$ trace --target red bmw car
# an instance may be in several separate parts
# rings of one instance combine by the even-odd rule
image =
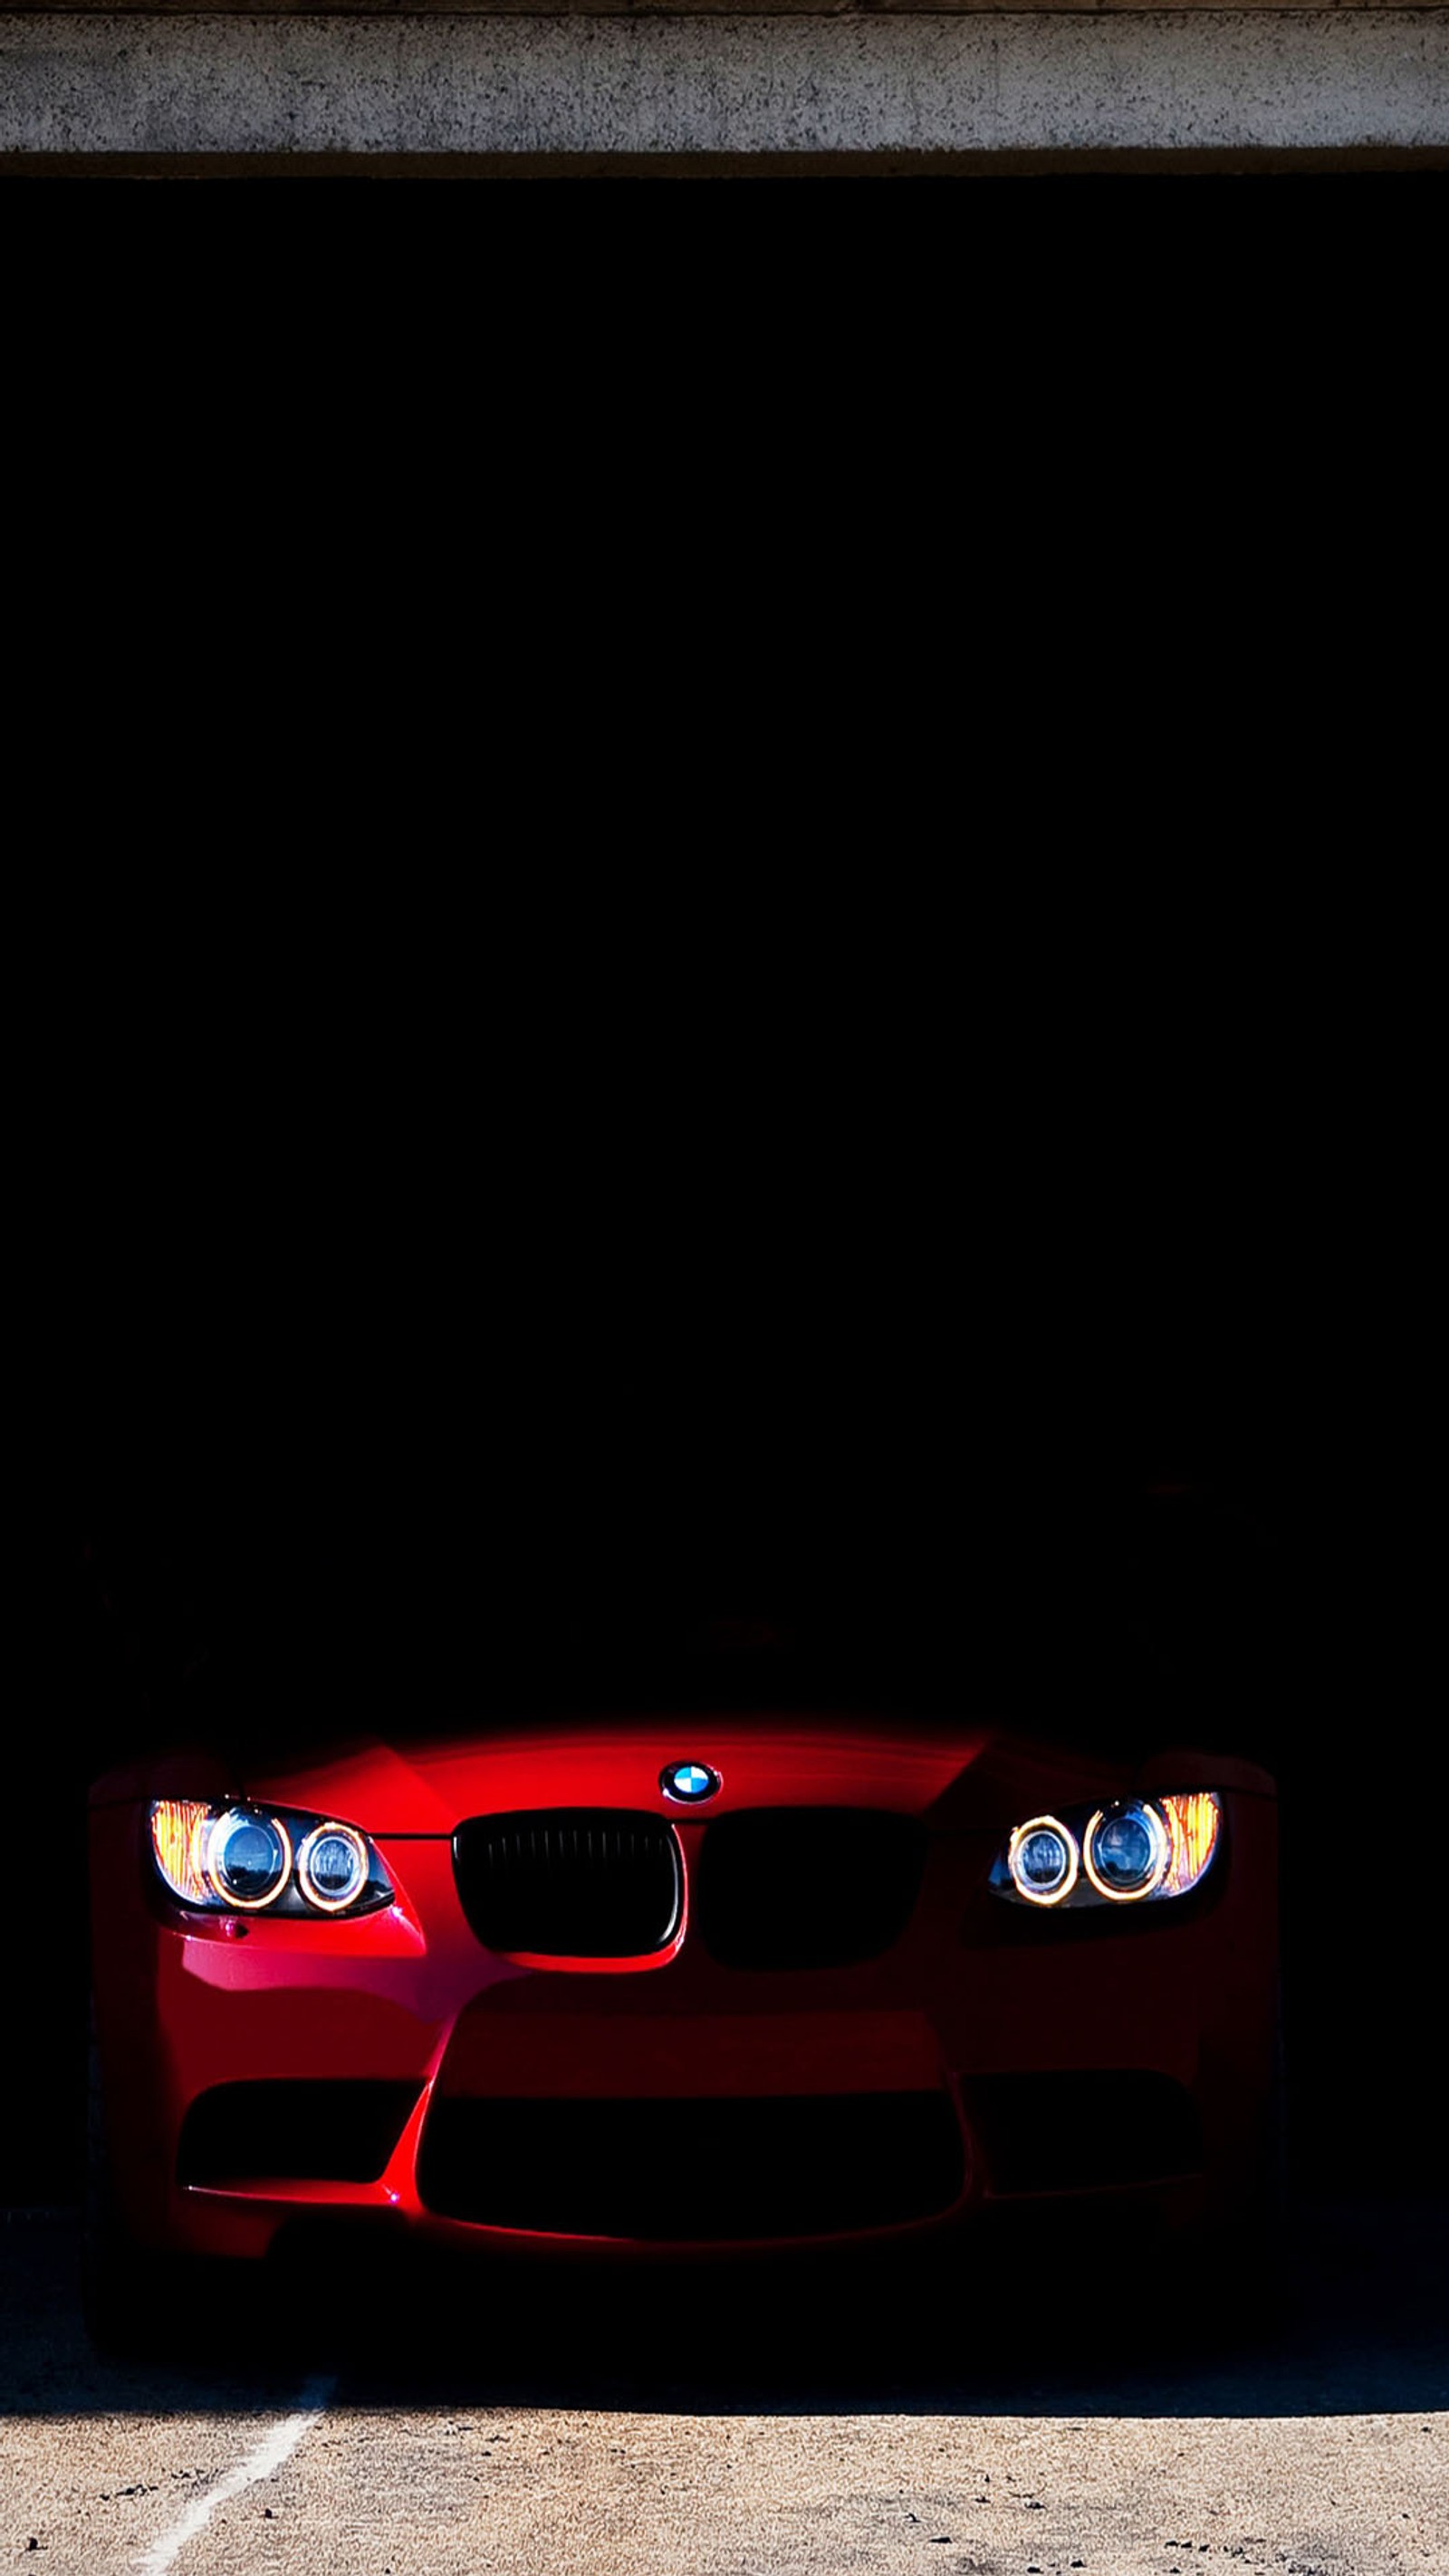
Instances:
[[[513,2257],[627,2259],[929,2240],[977,2242],[1002,2213],[1129,2209],[1171,2226],[1242,2219],[1261,2209],[1273,2162],[1277,2075],[1276,1799],[1272,1780],[1252,1762],[1185,1740],[1151,1698],[1131,1731],[988,1684],[944,1710],[872,1682],[790,1688],[769,1632],[748,1673],[716,1658],[707,1683],[601,1694],[560,1687],[361,1731],[309,1752],[302,1722],[248,1748],[235,1732],[109,1773],[90,1800],[96,2101],[90,2246],[91,2312],[101,2333],[123,2332],[158,2253],[258,2261],[297,2220],[330,2218]]]

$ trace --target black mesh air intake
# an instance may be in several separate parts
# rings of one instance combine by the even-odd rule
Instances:
[[[683,1892],[678,1841],[666,1821],[628,1811],[579,1809],[518,1812],[469,1820],[456,1830],[453,1847],[457,1887],[467,1919],[480,1941],[496,1951],[567,1957],[633,1957],[664,1948],[678,1927]]]

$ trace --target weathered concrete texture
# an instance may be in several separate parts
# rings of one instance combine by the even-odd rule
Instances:
[[[879,2307],[843,2282],[721,2274],[684,2286],[662,2274],[586,2286],[561,2268],[542,2299],[453,2257],[427,2294],[373,2297],[369,2332],[323,2408],[276,2367],[322,2303],[281,2302],[266,2372],[220,2364],[190,2309],[174,2316],[175,2359],[118,2369],[88,2352],[75,2308],[73,2243],[57,2234],[0,2231],[0,2547],[8,2567],[52,2576],[362,2576],[654,2576],[676,2568],[697,2576],[986,2576],[1442,2576],[1449,2563],[1446,2301],[1449,2209],[1414,2203],[1296,2212],[1286,2234],[1291,2300],[1277,2328],[1204,2333],[1187,2274],[1167,2333],[1144,2320],[1118,2351],[1068,2298],[1047,2321],[993,2304],[982,2315],[950,2268],[901,2276]]]
[[[877,15],[890,10],[909,15],[964,11],[1017,14],[1026,9],[1091,13],[1159,10],[1162,0],[215,0],[215,5],[242,14],[417,16],[482,13],[499,16],[599,14],[636,17],[794,14],[805,16]],[[61,4],[67,13],[166,15],[195,15],[196,0],[6,0],[13,13],[52,12]],[[1314,0],[1226,0],[1233,8],[1302,10]],[[1402,9],[1403,0],[1332,0],[1335,9]],[[1223,9],[1224,0],[1173,0],[1174,9]],[[1449,0],[1415,0],[1416,7],[1449,8]]]
[[[1246,13],[1201,10],[1099,16],[588,18],[0,15],[0,153],[29,155],[639,155],[1126,151],[1424,150],[1449,144],[1449,11]]]

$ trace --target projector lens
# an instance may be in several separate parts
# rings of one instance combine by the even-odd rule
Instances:
[[[1098,1893],[1119,1902],[1149,1895],[1162,1882],[1171,1858],[1171,1842],[1162,1812],[1151,1802],[1131,1799],[1097,1811],[1087,1829],[1084,1844],[1084,1861],[1088,1878]]]
[[[284,1888],[291,1867],[291,1847],[284,1828],[272,1817],[233,1808],[217,1819],[209,1836],[207,1874],[213,1887],[226,1904],[244,1910],[260,1909],[270,1903]]]
[[[1056,1904],[1069,1894],[1078,1877],[1078,1848],[1069,1830],[1055,1818],[1046,1815],[1031,1820],[1013,1832],[1008,1851],[1008,1868],[1018,1895],[1036,1904]]]
[[[338,1912],[353,1902],[366,1888],[368,1876],[367,1850],[361,1835],[351,1828],[329,1822],[310,1834],[298,1853],[298,1882],[309,1903],[325,1912]]]

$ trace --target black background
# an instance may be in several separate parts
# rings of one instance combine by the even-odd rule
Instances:
[[[1275,1769],[1282,1791],[1285,1979],[1296,2173],[1305,2188],[1440,2188],[1443,2144],[1422,2110],[1442,2048],[1442,1756],[1430,1151],[1408,917],[1265,896],[1166,839],[1147,875],[1081,863],[1054,876],[1024,843],[983,872],[958,816],[937,883],[900,871],[885,833],[852,870],[812,839],[820,882],[707,866],[690,844],[658,885],[581,842],[571,877],[537,823],[512,825],[513,876],[412,882],[404,865],[293,900],[213,861],[204,886],[125,878],[76,900],[36,959],[51,970],[50,1008],[29,1060],[34,1187],[15,1200],[28,1319],[14,1341],[16,1411],[25,1428],[9,1736],[7,2193],[49,2199],[76,2189],[85,1975],[84,1785],[108,1760],[172,1734],[186,1670],[263,1632],[365,1659],[378,1626],[476,1666],[498,1606],[628,1602],[640,1616],[773,1614],[822,1595],[932,1601],[968,1632],[986,1561],[1049,1617],[1064,1579],[1152,1638],[1163,1660],[1164,1733],[1243,1745]],[[1103,739],[1094,811],[1116,811],[1141,745]],[[634,771],[667,768],[654,736],[633,734]],[[595,791],[613,817],[637,791],[626,776]],[[743,699],[719,756],[752,730]]]

